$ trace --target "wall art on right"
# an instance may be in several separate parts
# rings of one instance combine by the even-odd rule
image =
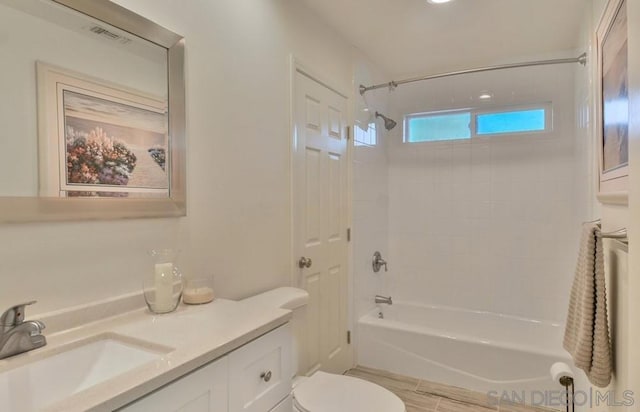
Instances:
[[[626,0],[610,0],[597,32],[598,40],[598,76],[599,82],[597,132],[598,136],[600,189],[601,200],[607,202],[607,198],[616,203],[625,203],[628,180],[629,140],[629,109],[628,86],[628,45]]]

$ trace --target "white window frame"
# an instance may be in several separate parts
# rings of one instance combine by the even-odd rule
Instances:
[[[365,133],[371,133],[372,128],[374,132],[373,138],[374,142],[365,142],[360,140],[356,137],[357,133],[357,129],[354,133],[354,146],[373,147],[378,146],[378,136],[379,138],[377,124],[373,122],[368,123],[368,128],[366,132],[362,129],[356,124],[355,128],[360,130]]]
[[[526,135],[545,134],[550,133],[553,129],[553,104],[549,102],[533,104],[503,106],[487,108],[468,108],[425,112],[408,114],[404,116],[403,127],[403,142],[412,144],[421,143],[433,143],[469,141],[480,138],[488,138],[500,136]],[[416,118],[447,115],[448,114],[456,114],[458,113],[469,113],[471,118],[469,126],[470,134],[470,138],[447,139],[424,141],[410,141],[409,120]],[[534,131],[511,132],[484,134],[478,134],[477,130],[478,116],[486,114],[496,114],[508,112],[512,112],[532,110],[539,110],[541,109],[545,110],[545,126],[544,130]]]

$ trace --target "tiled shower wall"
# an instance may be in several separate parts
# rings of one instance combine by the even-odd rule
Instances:
[[[388,257],[388,166],[386,144],[386,132],[378,120],[377,144],[373,145],[355,144],[353,154],[353,220],[352,224],[354,267],[354,304],[355,320],[375,307],[374,295],[387,293],[386,273],[382,272],[374,274],[372,270],[372,256],[375,251],[380,251],[384,257]],[[385,81],[389,77],[373,70],[374,65],[356,51],[354,60],[354,87],[364,84],[372,84]],[[369,93],[364,100],[356,91],[357,100],[355,110],[356,123],[365,122],[368,115],[362,110],[368,108],[370,113],[377,111],[386,112],[388,105],[388,95],[384,93]]]
[[[532,134],[498,136],[459,141],[412,144],[402,143],[402,124],[395,129],[389,143],[389,261],[393,268],[388,289],[395,299],[501,313],[529,318],[564,321],[577,250],[581,222],[586,219],[588,212],[584,200],[589,184],[587,174],[578,172],[588,160],[582,158],[590,154],[581,147],[589,142],[577,139],[575,128],[574,79],[576,66],[562,65],[494,72],[421,83],[398,88],[393,94],[391,103],[397,120],[402,121],[403,114],[474,106],[480,104],[474,99],[482,91],[487,90],[494,94],[493,101],[487,104],[499,107],[517,104],[553,102],[553,132],[544,135]]]
[[[379,294],[385,294],[387,290],[386,275],[383,270],[377,274],[372,271],[372,256],[375,251],[380,251],[384,257],[388,258],[388,211],[387,162],[385,150],[379,146],[356,146],[354,152],[354,200],[353,205],[354,217],[353,221],[354,247],[354,280],[356,284],[356,316],[359,318],[374,307],[374,295]]]

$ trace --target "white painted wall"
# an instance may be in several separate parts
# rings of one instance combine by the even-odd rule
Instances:
[[[612,398],[618,401],[624,401],[624,391],[634,390],[635,405],[628,409],[636,411],[639,399],[637,395],[640,381],[636,366],[638,358],[637,331],[638,308],[636,304],[639,287],[632,275],[635,255],[628,253],[625,247],[616,242],[608,241],[605,245],[605,266],[607,282],[609,321],[614,359],[614,371],[612,381],[609,387],[604,389],[592,387],[583,372],[576,372],[576,389],[581,392],[604,391],[610,390]],[[577,126],[577,138],[589,141],[591,161],[586,171],[592,183],[592,194],[585,199],[591,206],[591,218],[601,218],[603,231],[613,231],[625,227],[629,228],[630,237],[633,238],[633,208],[622,205],[600,204],[595,198],[598,188],[597,135],[594,123],[597,97],[596,42],[595,33],[607,3],[607,0],[592,0],[586,12],[581,32],[581,43],[583,48],[589,52],[588,72],[576,75],[576,102],[578,113],[589,113]],[[639,55],[634,53],[631,44],[640,41],[640,35],[636,18],[629,14],[628,19],[630,31],[629,35],[630,79],[636,79],[636,90],[640,83],[637,77],[640,72]],[[577,411],[598,410],[607,410],[614,411],[624,409],[622,407],[594,401],[588,404],[576,406]],[[640,8],[636,9],[632,2],[627,2],[629,13],[640,13]],[[631,199],[637,194],[633,189],[633,171],[631,175],[630,194]],[[630,158],[631,169],[640,159],[636,151],[636,156]],[[638,135],[638,124],[631,126],[631,131]],[[637,94],[634,107],[638,108]],[[631,252],[633,249],[633,240],[631,240]],[[630,146],[635,144],[632,138]]]
[[[585,164],[587,151],[579,147],[589,143],[576,141],[574,126],[574,65],[529,68],[470,75],[415,84],[399,88],[393,93],[392,104],[398,121],[406,113],[469,107],[479,104],[476,99],[482,89],[494,93],[492,105],[500,107],[511,104],[553,102],[553,132],[547,135],[517,135],[480,138],[470,141],[455,141],[413,144],[402,144],[402,126],[393,135],[389,150],[389,221],[390,261],[394,263],[394,280],[390,284],[391,293],[398,299],[501,313],[529,318],[562,321],[566,314],[568,297],[575,264],[580,224],[587,217],[587,207],[583,200],[588,189],[588,174],[578,170]]]
[[[290,233],[290,150],[289,59],[291,53],[333,82],[335,88],[350,91],[352,82],[351,47],[296,0],[241,1],[229,0],[176,2],[171,0],[118,0],[121,4],[186,37],[187,55],[188,217],[179,219],[158,219],[125,221],[14,225],[0,226],[0,307],[6,307],[17,302],[38,299],[39,303],[29,313],[40,313],[141,290],[141,273],[149,268],[145,253],[152,248],[170,246],[182,249],[180,266],[185,273],[214,273],[216,291],[219,297],[239,298],[274,287],[289,284],[291,278]]]
[[[588,52],[587,70],[576,69],[575,78],[575,95],[576,113],[575,136],[576,140],[582,140],[589,143],[584,145],[591,154],[583,157],[584,164],[576,164],[576,173],[588,174],[588,178],[591,183],[589,192],[582,193],[581,201],[590,206],[588,220],[592,220],[600,217],[601,210],[595,197],[598,190],[598,167],[596,150],[597,146],[593,122],[595,94],[596,90],[594,85],[596,68],[595,61],[595,45],[593,38],[595,31],[594,12],[590,3],[585,11],[579,35],[580,43],[580,49]],[[585,374],[575,369],[575,389],[580,392],[590,390],[591,386],[588,381]],[[582,411],[589,410],[589,406],[578,405],[575,410]]]
[[[628,345],[628,364],[630,365],[628,379],[628,389],[633,390],[635,394],[635,409],[640,405],[640,354],[640,330],[638,326],[640,322],[640,279],[637,275],[640,271],[640,253],[638,253],[638,245],[640,241],[640,22],[640,3],[636,1],[628,1],[629,41],[629,61],[630,121],[630,145],[629,220],[630,252],[629,256],[628,315],[627,325],[628,329],[627,341]]]

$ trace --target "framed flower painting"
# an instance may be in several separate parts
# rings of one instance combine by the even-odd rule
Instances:
[[[79,197],[169,197],[170,177],[170,143],[168,135],[168,117],[166,100],[127,88],[38,62],[39,111],[40,121],[46,125],[47,133],[41,133],[39,144],[40,196]]]

